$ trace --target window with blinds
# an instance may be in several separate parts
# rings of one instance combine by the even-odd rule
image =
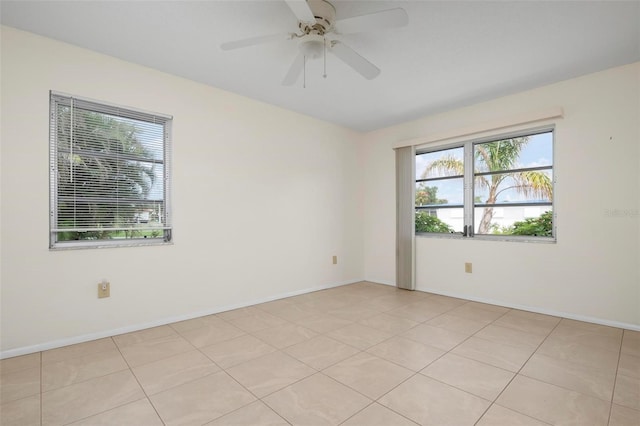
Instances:
[[[170,188],[170,152],[171,116],[145,112],[51,92],[50,103],[50,248],[70,248],[167,243],[171,241]]]

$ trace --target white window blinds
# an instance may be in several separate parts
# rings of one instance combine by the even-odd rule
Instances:
[[[170,181],[170,116],[143,112],[51,92],[50,100],[51,242],[51,247],[110,245],[119,245],[166,242],[171,241],[171,228],[169,195]]]

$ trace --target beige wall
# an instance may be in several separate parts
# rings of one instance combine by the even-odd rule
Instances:
[[[555,164],[558,240],[556,244],[542,244],[416,237],[417,289],[606,323],[640,328],[640,264],[639,260],[640,188],[639,148],[640,144],[640,63],[586,76],[385,129],[365,135],[366,143],[363,155],[365,167],[365,277],[373,281],[393,283],[395,279],[394,220],[394,155],[391,145],[406,139],[421,138],[500,121],[559,106],[564,109],[564,118],[556,121]],[[473,274],[464,274],[464,262],[473,262]]]
[[[362,135],[343,128],[199,84],[3,26],[1,52],[1,195],[0,356],[9,356],[122,332],[314,289],[365,279],[393,285],[395,280],[395,229],[394,156],[391,146],[398,141],[448,132],[551,107],[564,107],[565,118],[557,121],[555,166],[559,241],[555,245],[417,238],[418,289],[613,324],[640,328],[640,152],[640,64],[622,67]],[[167,246],[51,252],[48,248],[48,95],[49,89],[174,116],[174,245]],[[97,300],[96,283],[104,278],[112,282],[111,298]],[[474,262],[473,275],[463,273],[463,262]],[[608,209],[627,213],[619,216],[606,215]],[[331,265],[331,255],[339,256],[339,265]]]
[[[219,90],[17,30],[2,27],[1,232],[1,350],[5,356],[147,326],[293,293],[361,280],[363,276],[359,141],[361,135],[343,128]],[[174,244],[169,246],[62,251],[48,250],[48,103],[49,89],[132,107],[173,115],[173,182]],[[111,281],[111,298],[97,300],[97,285],[103,278]],[[332,255],[338,255],[338,265],[332,265]]]

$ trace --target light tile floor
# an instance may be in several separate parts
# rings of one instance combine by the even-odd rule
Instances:
[[[398,290],[392,287],[363,282],[136,332],[0,361],[0,425],[234,425],[446,425],[510,426],[523,425],[640,425],[640,332],[619,329],[424,293]]]

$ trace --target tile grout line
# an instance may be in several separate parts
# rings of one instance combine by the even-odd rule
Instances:
[[[217,342],[210,345],[206,345],[202,347],[197,347],[190,341],[183,336],[179,331],[172,327],[171,327],[176,333],[179,336],[192,346],[194,350],[202,355],[220,370],[218,371],[209,373],[186,382],[171,386],[153,395],[156,395],[183,385],[185,385],[212,375],[222,372],[253,396],[257,400],[261,400],[260,398],[239,382],[224,368],[218,364],[206,354],[202,350],[202,348],[214,345],[220,343],[227,342],[245,335],[250,335],[257,338],[250,333],[243,330],[235,326],[231,322],[217,316],[217,314],[213,314],[219,319],[232,326],[237,328],[245,334]],[[163,424],[166,425],[156,408],[151,399],[152,395],[148,395],[146,391],[139,381],[133,370],[133,368],[129,366],[132,374],[136,379],[146,397]],[[252,401],[228,413],[223,414],[215,418],[208,420],[207,423],[214,421],[230,413],[245,407],[256,401]],[[183,352],[138,366],[139,367],[160,361],[169,359],[173,357],[179,356],[187,352]],[[207,326],[194,328],[196,329],[209,327]],[[275,348],[277,352],[280,349]],[[191,332],[192,329],[186,330]],[[128,364],[125,357],[125,362]],[[229,367],[230,368],[236,365]]]
[[[50,392],[65,388],[74,385],[87,382],[94,379],[103,378],[113,374],[119,373],[128,370],[137,382],[145,396],[137,400],[124,403],[100,412],[90,414],[90,415],[77,419],[72,420],[70,423],[65,423],[65,425],[69,425],[76,422],[87,419],[94,416],[101,414],[106,413],[112,410],[122,407],[131,403],[139,401],[143,399],[148,399],[146,393],[138,381],[136,377],[126,359],[122,354],[119,347],[113,339],[113,337],[109,337],[112,341],[117,350],[125,363],[127,365],[127,369],[124,369],[106,374],[94,377],[81,381],[77,382],[48,391],[46,392]],[[158,414],[158,416],[164,425],[165,424],[162,420]],[[73,357],[69,359],[80,358],[78,357]],[[94,355],[94,353],[86,355]],[[41,406],[42,404],[42,396],[41,398]],[[42,418],[42,412],[40,417]],[[42,426],[42,419],[41,423]]]
[[[383,405],[378,402],[377,400],[373,400],[372,402],[364,407],[360,410],[350,416],[346,419],[337,425],[339,426],[345,424],[345,423],[359,414],[363,412],[368,408],[376,404],[406,419],[412,423],[416,424],[414,425],[420,425],[411,419],[403,414],[399,413],[391,408]]]
[[[369,407],[376,403],[376,401],[370,401],[372,402],[366,405],[366,406],[354,413],[350,416],[338,424],[338,426],[342,425],[349,420],[365,410]]]
[[[250,394],[255,398],[255,400],[241,406],[236,409],[229,412],[223,414],[213,419],[206,421],[205,425],[211,422],[219,419],[231,413],[235,412],[248,406],[249,405],[254,403],[258,401],[261,402],[281,418],[282,418],[289,423],[289,422],[276,412],[265,402],[259,397],[241,383],[234,377],[230,373],[223,369],[222,371],[242,388]],[[272,393],[282,390],[280,388]],[[291,385],[287,385],[283,389]]]
[[[483,413],[474,424],[474,425],[478,423],[486,414],[493,405],[495,405],[497,400],[517,376],[524,366],[532,356],[536,353],[538,349],[546,339],[555,329],[559,325],[560,321],[559,321],[550,332],[545,337],[522,365],[518,371],[514,372],[510,371],[510,373],[514,373],[513,377],[509,381],[502,389],[494,399]],[[513,309],[510,309],[504,313],[504,314],[497,318],[491,323],[484,327],[480,330],[478,332],[487,327],[508,314],[508,313],[513,311]],[[534,418],[532,417],[527,415],[527,417]],[[519,413],[525,415],[527,414],[521,413]]]
[[[114,337],[109,337],[120,355],[127,366],[126,370],[121,370],[107,374],[71,384],[57,389],[61,389],[70,386],[77,383],[83,383],[96,378],[101,378],[106,377],[112,374],[118,373],[122,371],[129,371],[132,376],[133,376],[144,395],[144,397],[136,400],[124,403],[100,412],[94,413],[85,417],[78,419],[73,420],[70,424],[93,417],[94,416],[106,413],[113,410],[124,406],[134,402],[140,401],[146,399],[153,408],[156,413],[162,424],[166,426],[166,424],[157,411],[134,373],[130,365],[122,353],[118,345],[113,338]]]
[[[230,378],[255,398],[257,399],[230,412],[206,421],[208,423],[214,421],[232,412],[236,411],[249,405],[256,401],[261,401],[261,399],[238,381],[224,368],[219,365],[200,349],[211,345],[204,346],[201,348],[197,347],[187,339],[177,330],[171,327],[176,333],[179,336],[192,346],[194,350],[202,355],[220,370],[218,371],[207,374],[177,385],[171,386],[155,394],[156,395],[183,385],[185,385],[221,372]],[[150,398],[152,395],[148,395],[146,391],[139,381],[131,366],[129,366],[132,374],[136,379],[147,399],[164,425],[167,425]],[[160,361],[169,359],[173,357],[182,355],[187,352],[183,352],[138,366],[139,367]],[[223,340],[214,344],[226,342],[243,336],[244,335],[251,335],[251,334],[240,329],[245,334],[231,338]],[[220,317],[219,319],[230,325],[236,326]],[[198,327],[199,328],[205,328],[208,326]],[[275,351],[279,351],[277,347]],[[125,357],[125,362],[128,364]],[[191,331],[191,329],[186,331]]]
[[[330,339],[334,340],[337,342],[353,348],[360,351],[352,356],[365,352],[363,350],[350,344],[339,341],[327,335],[329,332],[358,323],[350,320],[351,324],[324,332],[317,332],[314,330],[299,324],[292,320],[285,318],[264,310],[262,311],[268,314],[276,317],[291,325],[312,331],[317,334],[314,336],[301,342],[295,343],[291,345],[281,348],[273,347],[277,350],[271,353],[279,352],[286,356],[288,356],[306,366],[314,371],[314,373],[299,379],[293,382],[262,397],[259,397],[239,382],[224,368],[220,367],[223,371],[244,389],[256,398],[256,400],[261,402],[264,404],[272,411],[289,423],[291,423],[286,419],[285,419],[272,408],[264,399],[265,398],[278,392],[290,386],[292,386],[303,381],[304,380],[317,374],[321,374],[329,379],[333,381],[349,388],[358,393],[371,400],[369,397],[342,383],[337,381],[331,377],[326,375],[321,371],[345,360],[340,360],[320,370],[289,354],[284,350],[298,344],[303,343],[316,337],[323,336]],[[253,334],[265,329],[272,328],[274,327],[265,327],[264,329],[258,330],[251,332],[243,330],[246,334],[251,336],[263,342],[268,345],[274,347],[269,343],[262,339],[258,336]],[[254,360],[247,360],[247,361],[232,366],[228,368],[231,368]],[[318,314],[322,314],[331,315],[325,312],[318,312]],[[291,306],[295,306],[297,305],[292,303]],[[222,416],[218,417],[219,418],[230,413],[227,413]],[[372,404],[376,401],[372,400]],[[239,409],[247,406],[244,406],[237,409]],[[377,331],[377,329],[373,329]],[[347,357],[347,359],[351,357]],[[209,357],[206,358],[210,359]]]
[[[517,374],[532,380],[552,386],[565,390],[565,391],[574,392],[586,397],[592,398],[594,399],[612,404],[612,400],[611,401],[600,397],[589,394],[557,384],[553,383],[534,377],[525,374],[521,374],[518,372]],[[541,354],[539,355],[545,356],[551,358],[555,360],[557,358],[547,355]],[[536,353],[538,349],[536,349],[529,359],[525,363]],[[612,353],[615,351],[607,351]],[[593,369],[597,369],[597,367],[593,367]],[[580,345],[585,346],[590,347],[587,345]],[[613,399],[613,390],[612,392],[612,397]],[[545,342],[543,341],[540,346]],[[614,382],[616,380],[614,377]],[[520,369],[524,368],[524,366]],[[617,366],[616,369],[617,372]]]
[[[469,336],[451,348],[447,351],[443,351],[445,352],[426,366],[421,369],[422,370],[442,358],[446,355],[450,353],[458,347],[469,340],[470,338],[474,336],[481,331],[492,324],[500,318],[501,318],[512,310],[510,309],[504,313]],[[493,367],[503,369],[501,370],[509,371],[502,368],[491,365],[484,362],[475,360],[462,355],[452,354],[455,355],[460,356],[473,361],[479,362],[486,365]],[[465,319],[467,318],[462,318]],[[440,328],[442,327],[437,327]],[[486,340],[488,339],[483,339]],[[438,349],[440,348],[435,348]]]
[[[427,378],[427,376],[422,375],[419,371],[415,371],[411,370],[406,367],[400,366],[412,372],[412,374],[405,379],[401,381],[377,398],[373,399],[348,385],[338,381],[330,376],[324,375],[337,382],[360,394],[369,399],[372,399],[372,404],[377,403],[384,407],[405,418],[407,418],[406,416],[379,402],[379,400],[390,393],[397,388],[411,379],[418,375]],[[429,377],[431,379],[439,382],[474,396],[477,396],[451,385]],[[426,366],[431,365],[439,359],[445,356],[449,352],[445,352]],[[409,420],[413,422],[413,420],[408,418]],[[376,356],[372,354],[368,355]]]
[[[121,351],[121,349],[115,340],[112,338],[113,342],[121,356],[128,368],[130,373],[134,378],[138,384],[144,395],[147,400],[162,423],[162,424],[166,426],[166,423],[149,397],[149,396],[137,377],[134,372],[131,366],[124,355]],[[125,405],[127,404],[122,404]],[[113,407],[116,408],[118,407]]]
[[[341,385],[346,387],[368,399],[372,401],[372,402],[347,419],[345,419],[342,423],[346,422],[350,418],[354,416],[358,413],[362,411],[369,406],[377,402],[381,398],[395,388],[417,374],[419,374],[403,366],[400,366],[412,372],[413,374],[376,399],[373,399],[348,385],[341,382],[324,373],[323,370],[324,370],[345,360],[340,360],[326,367],[321,370],[315,368],[294,357],[293,357],[296,361],[300,362],[316,371],[315,373],[300,379],[294,382],[263,397],[258,399],[261,401],[271,409],[267,402],[262,399],[265,398],[279,391],[302,381],[317,374],[321,374],[325,377]],[[351,321],[351,324],[346,325],[332,330],[329,330],[323,333],[318,333],[318,336],[323,336],[341,343],[353,348],[360,352],[344,359],[348,359],[360,354],[365,353],[369,355],[375,356],[358,347],[352,345],[335,339],[327,334],[330,332],[356,324],[360,325],[364,327],[371,328],[372,330],[384,332],[385,331],[380,330],[360,324],[358,321]],[[390,336],[382,341],[368,347],[368,349],[376,345],[384,342],[396,336],[392,334]],[[291,356],[283,350],[287,348],[296,345],[294,344],[278,350],[279,351],[286,355]],[[382,311],[377,313],[371,316],[379,315],[398,308],[398,307],[386,311]],[[416,327],[424,322],[420,322],[413,327]],[[406,419],[406,416],[396,413],[400,415]],[[259,339],[262,341],[258,336],[252,336]],[[326,315],[332,315],[329,314],[325,312]],[[389,409],[388,407],[384,406],[385,408]],[[300,325],[295,323],[293,324]],[[396,411],[390,410],[394,412]]]
[[[545,337],[539,344],[514,375],[504,387],[500,393],[496,397],[487,410],[483,414],[478,421],[483,417],[491,406],[493,406],[500,397],[517,377],[521,374],[520,373],[524,367],[535,354],[548,338],[556,329],[561,323],[561,318],[550,332]],[[521,414],[526,416],[543,422],[549,424],[544,420],[537,418],[508,407],[504,407]],[[523,377],[528,377],[527,375]]]
[[[371,404],[367,405],[367,407],[377,402],[383,397],[401,385],[406,382],[420,373],[419,371],[414,371],[404,366],[389,361],[396,365],[406,369],[412,372],[412,374],[403,380],[383,394],[380,397],[373,399],[348,385],[341,382],[324,373],[322,370],[317,371],[315,374],[319,373],[340,384],[354,391],[368,399],[372,400]],[[400,336],[397,334],[393,334],[388,338],[382,341],[375,344],[364,350],[348,344],[347,345],[355,348],[359,350],[359,353],[345,359],[353,358],[352,357],[362,353],[367,353],[365,354],[371,355],[384,360],[384,359],[377,356],[366,351],[372,347],[385,342],[395,337]],[[421,325],[422,325],[431,320],[447,313],[457,308],[458,307],[454,307],[446,311],[440,313],[434,317],[428,318],[422,321],[415,321],[419,323],[405,331],[405,332]],[[435,362],[444,356],[460,344],[461,344],[473,335],[473,334],[467,338],[462,342],[452,348],[448,351],[442,351],[444,353],[430,363],[426,365],[428,366]],[[486,325],[479,330],[478,331],[488,326],[498,319],[507,314],[511,309],[509,310],[502,314],[502,315]],[[378,315],[389,312],[389,311],[401,308],[403,306],[396,307],[389,310],[380,312],[375,315]],[[381,404],[384,407],[405,418],[408,418],[402,414],[397,412],[386,406]],[[341,360],[331,365],[335,365],[345,360]],[[408,304],[414,303],[416,302],[407,302],[404,306]],[[305,378],[298,380],[295,384],[305,379]],[[331,338],[330,336],[326,335],[327,331],[325,334],[324,332],[325,337]],[[359,324],[358,322],[354,322],[351,324]],[[360,324],[361,325],[368,328],[372,328],[364,325]],[[470,393],[463,390],[459,389],[463,392]],[[363,411],[366,407],[359,411]],[[445,385],[450,386],[450,385],[445,383]],[[325,369],[330,367],[328,365]],[[464,303],[459,306],[465,305]],[[416,342],[422,344],[422,342]],[[451,386],[457,389],[457,387]],[[403,316],[399,318],[404,318]],[[339,328],[344,328],[343,326]],[[379,331],[381,330],[373,329]],[[355,414],[351,416],[352,418]],[[410,418],[409,420],[413,422]],[[422,375],[420,376],[427,377]],[[273,393],[278,392],[274,391]],[[413,339],[408,339],[411,340]],[[345,342],[340,342],[343,343]],[[440,348],[435,348],[438,349]],[[289,385],[290,386],[293,384]],[[474,394],[469,394],[472,395]],[[346,421],[349,419],[345,420]]]
[[[257,399],[235,410],[236,411],[249,405],[257,401],[259,401],[269,408],[273,412],[289,424],[293,424],[272,408],[264,399],[287,388],[303,381],[317,374],[322,374],[330,379],[335,381],[336,380],[323,374],[321,371],[314,368],[292,356],[287,353],[282,349],[275,348],[277,350],[269,354],[264,355],[262,356],[270,355],[277,352],[281,352],[283,355],[288,356],[297,361],[314,370],[314,373],[294,381],[261,397],[257,395],[241,383],[230,373],[224,369],[223,370],[226,374],[240,386]],[[249,360],[230,367],[231,368],[254,360]],[[220,418],[230,413],[227,413],[213,420]]]
[[[412,374],[404,380],[402,381],[392,388],[379,397],[380,398],[373,399],[373,402],[368,405],[358,412],[358,413],[362,411],[368,407],[375,403],[377,403],[378,400],[386,395],[402,384],[414,377],[418,374],[420,374],[419,372],[415,372],[409,369],[408,370],[412,371],[413,374]],[[443,352],[443,354],[427,365],[429,365],[436,361],[445,355],[451,352],[453,349],[467,340],[476,333],[488,326],[512,310],[510,309],[497,318],[487,324],[479,330],[465,339],[457,345],[456,345],[448,351]],[[423,324],[431,320],[447,313],[457,308],[455,307],[452,308],[439,314],[434,317],[425,319],[409,329],[409,330]],[[320,373],[329,378],[359,393],[369,399],[370,399],[368,396],[363,394],[355,389],[354,389],[347,385],[337,381],[329,376],[327,376],[321,371],[319,371]],[[368,349],[391,339],[398,336],[397,332],[396,334],[391,334],[388,338],[369,347]],[[367,353],[367,354],[375,356],[375,355],[369,353],[364,350],[357,348],[360,352],[358,353]],[[377,315],[381,314],[386,313],[394,309],[390,309],[390,310],[383,311],[378,313]],[[398,413],[395,413],[400,415],[405,418],[407,418],[405,416]],[[339,361],[333,364],[334,365],[343,361]],[[350,418],[356,415],[357,413],[354,413]],[[406,369],[405,365],[400,367],[402,367]],[[383,406],[388,409],[390,408],[383,405]],[[327,331],[322,335],[326,335]],[[330,338],[332,338],[329,336],[325,336]],[[357,320],[355,323],[358,324]],[[405,332],[408,331],[408,330],[405,330]],[[419,342],[417,343],[421,343],[423,342]],[[390,410],[394,412],[396,411]],[[446,384],[449,386],[451,385]],[[344,420],[347,421],[348,419]],[[398,308],[393,308],[396,309]],[[328,368],[330,367],[325,367]],[[515,378],[515,373],[514,376]],[[480,418],[482,417],[481,415]]]
[[[44,425],[43,424],[43,362],[42,364],[43,355],[42,350],[39,354],[40,380],[40,412],[40,426]]]
[[[620,342],[620,346],[618,354],[618,361],[616,366],[616,370],[614,378],[614,382],[612,390],[608,416],[607,421],[607,425],[611,424],[610,423],[611,417],[613,409],[613,402],[618,378],[618,374],[622,352],[622,347],[624,340],[624,336],[627,331],[623,329],[623,331]]]
[[[448,354],[449,354],[458,347],[469,340],[470,338],[474,336],[481,331],[492,324],[499,319],[503,317],[513,310],[509,309],[501,315],[478,330],[469,336],[465,339],[454,346],[447,351],[438,358],[429,364],[427,365],[431,365]],[[491,407],[496,399],[500,396],[500,392],[497,397],[492,401],[489,401],[490,403],[484,411],[478,418],[474,424],[477,424]],[[452,385],[442,382],[440,382],[459,390],[471,394],[469,395],[478,396]],[[513,378],[504,386],[503,391],[507,387]],[[473,361],[480,362],[480,361],[473,360]],[[469,359],[471,358],[463,357]],[[434,379],[438,381],[440,380]],[[488,365],[488,364],[482,363]]]
[[[204,424],[206,425],[210,423],[210,422],[215,421],[245,408],[248,406],[257,402],[261,403],[266,406],[269,410],[282,419],[290,425],[293,425],[288,420],[278,413],[270,406],[266,402],[254,395],[256,398],[256,400],[235,409],[229,412],[215,418]],[[232,379],[234,378],[231,375],[227,373]],[[238,385],[242,386],[239,382]],[[247,389],[248,393],[250,391]]]

